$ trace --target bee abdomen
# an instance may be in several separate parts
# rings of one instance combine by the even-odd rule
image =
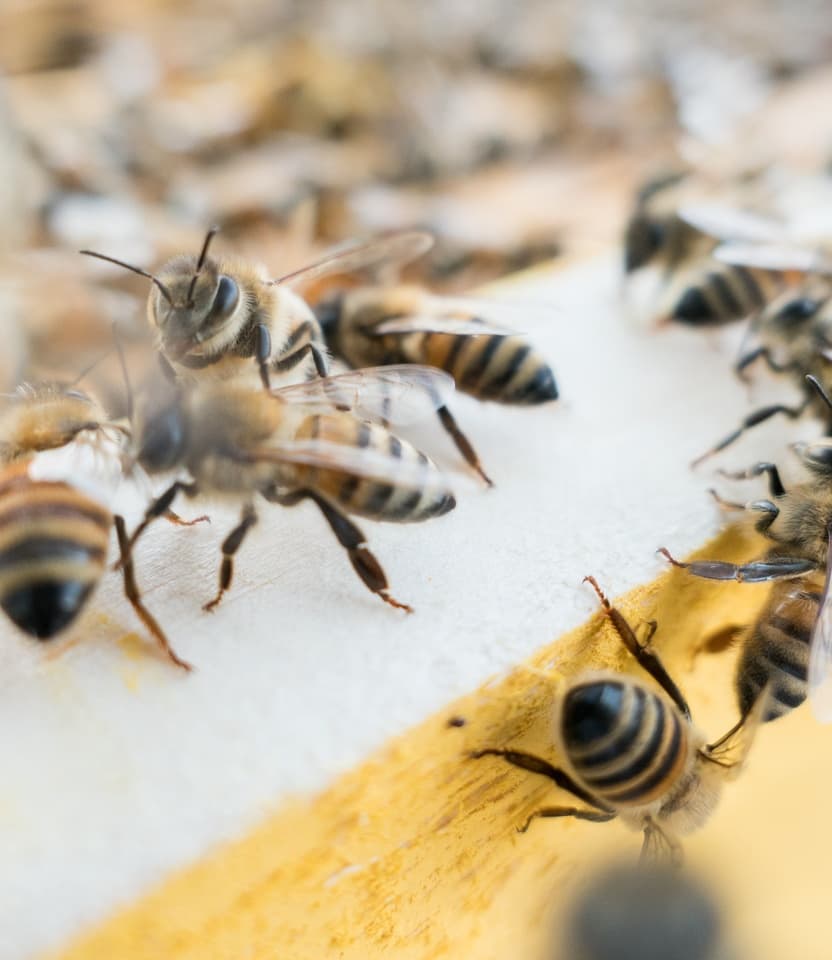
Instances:
[[[801,704],[806,698],[808,690],[807,681],[810,646],[814,620],[811,604],[806,613],[795,607],[784,612],[793,614],[789,617],[780,615],[763,616],[754,627],[739,662],[736,683],[740,709],[743,715],[750,711],[764,687],[768,686],[769,702],[763,719],[767,722],[779,718]]]
[[[656,695],[636,684],[614,681],[599,681],[576,686],[566,695],[561,722],[563,743],[574,771],[592,794],[610,806],[641,806],[651,803],[672,789],[685,763],[687,752],[687,734],[678,713]]]
[[[731,322],[743,318],[758,310],[774,298],[782,288],[782,275],[776,271],[764,271],[738,265],[714,263],[712,267],[700,275],[686,287],[671,309],[671,318],[679,322],[692,325],[713,325]]]
[[[455,507],[455,499],[448,491],[435,465],[427,457],[406,441],[399,438],[383,427],[349,417],[342,420],[326,414],[310,418],[303,430],[309,430],[313,436],[346,445],[358,451],[366,451],[368,463],[374,456],[383,457],[387,464],[391,479],[382,481],[341,470],[315,470],[314,486],[338,503],[348,513],[376,520],[402,523],[423,521],[448,512]],[[401,465],[402,481],[397,483],[395,477],[397,463]]]
[[[111,518],[107,511],[67,484],[30,481],[16,486],[0,499],[0,607],[21,630],[38,640],[49,640],[69,626],[80,612],[104,570]]]

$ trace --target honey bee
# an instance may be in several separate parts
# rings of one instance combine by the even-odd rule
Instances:
[[[179,378],[188,381],[199,379],[246,380],[250,371],[258,371],[263,384],[269,390],[274,376],[292,382],[327,375],[328,365],[324,343],[316,317],[304,300],[290,288],[291,284],[310,281],[332,273],[341,273],[396,259],[398,243],[395,235],[383,234],[368,243],[351,243],[335,249],[318,261],[277,279],[270,279],[262,266],[237,260],[209,258],[208,250],[218,228],[210,229],[198,256],[178,256],[162,266],[157,276],[107,255],[83,249],[82,253],[115,264],[149,279],[152,285],[147,304],[148,321],[156,334],[158,347]]]
[[[426,364],[443,370],[453,376],[458,390],[481,400],[513,405],[534,405],[556,400],[558,393],[553,372],[544,357],[523,338],[472,313],[471,303],[461,299],[435,296],[420,288],[403,284],[353,287],[317,305],[315,311],[331,352],[354,368],[385,365]],[[461,430],[446,405],[436,410],[441,423],[466,461],[488,485],[493,485],[470,442]],[[424,253],[425,233],[413,232],[400,234],[399,261]]]
[[[0,474],[0,608],[21,631],[39,641],[51,641],[75,622],[104,575],[111,527],[115,528],[121,552],[124,590],[129,602],[166,657],[177,666],[189,671],[190,665],[176,655],[155,618],[143,604],[136,582],[132,560],[127,549],[127,536],[123,517],[113,514],[102,495],[103,485],[87,470],[55,460],[52,454],[64,454],[73,445],[7,466]]]
[[[717,804],[723,782],[737,772],[747,753],[757,724],[755,714],[715,743],[709,744],[693,724],[685,699],[649,645],[657,625],[650,623],[646,639],[642,642],[621,613],[611,605],[592,576],[588,578],[621,642],[664,691],[659,695],[637,679],[613,673],[593,673],[571,683],[556,705],[554,730],[558,752],[566,762],[558,768],[545,759],[510,749],[477,750],[473,757],[499,756],[516,766],[547,777],[586,805],[545,807],[532,813],[520,830],[525,833],[533,819],[569,817],[602,823],[618,817],[644,834],[641,859],[681,858],[677,837],[702,827]]]
[[[62,447],[78,438],[84,432],[112,432],[126,433],[127,429],[123,424],[109,421],[104,411],[96,399],[73,385],[50,381],[20,384],[14,393],[6,396],[6,404],[0,415],[0,460],[11,462],[40,451]]]
[[[408,367],[361,371],[273,390],[270,394],[238,384],[201,383],[186,390],[176,387],[167,396],[140,414],[134,459],[150,474],[187,469],[190,480],[177,479],[149,508],[130,539],[130,548],[154,519],[169,509],[179,492],[191,497],[203,492],[244,501],[240,521],[223,542],[218,592],[204,609],[214,609],[232,582],[234,556],[257,519],[254,500],[258,494],[269,502],[290,507],[308,499],[319,507],[363,583],[389,605],[410,611],[390,594],[384,570],[367,546],[365,536],[346,514],[399,523],[420,522],[453,510],[456,501],[438,470],[426,456],[368,417],[406,423],[443,403],[454,387],[450,376],[429,368]]]
[[[594,877],[572,906],[567,920],[562,958],[567,960],[728,960],[719,909],[707,890],[686,873],[660,863],[636,866],[622,863],[604,869]]]
[[[686,563],[676,560],[665,547],[660,550],[670,563],[700,578],[755,583],[776,581],[768,603],[746,637],[737,670],[736,683],[742,723],[753,709],[764,685],[769,691],[763,720],[774,720],[801,704],[809,696],[815,715],[824,722],[832,722],[832,596],[829,585],[830,557],[830,531],[832,527],[832,439],[795,446],[812,479],[785,489],[774,463],[758,463],[747,471],[728,475],[736,479],[767,474],[771,498],[752,501],[744,508],[757,516],[755,528],[776,545],[762,558],[742,565],[703,559]],[[743,509],[742,503],[729,505]]]

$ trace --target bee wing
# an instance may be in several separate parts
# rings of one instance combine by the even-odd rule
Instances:
[[[410,230],[383,232],[366,241],[351,241],[335,247],[320,260],[269,282],[273,285],[306,282],[335,273],[346,273],[369,268],[391,265],[403,265],[419,257],[432,247],[435,241],[433,235],[425,231]]]
[[[771,696],[771,688],[767,686],[760,692],[752,709],[746,717],[715,743],[703,748],[700,752],[705,759],[735,773],[739,772],[743,765],[768,709]]]
[[[832,541],[830,541],[822,603],[813,629],[808,670],[808,683],[809,697],[813,712],[818,721],[822,723],[832,722],[832,568]]]
[[[122,456],[122,446],[117,440],[102,434],[82,435],[60,447],[37,453],[31,461],[28,470],[29,476],[34,480],[67,482],[106,506],[111,506],[118,490],[123,475]]]
[[[722,243],[712,255],[721,262],[767,270],[832,273],[832,262],[819,251],[797,245],[778,243]]]
[[[677,215],[681,220],[703,233],[716,239],[733,240],[744,240],[762,242],[776,242],[784,234],[784,225],[777,220],[728,205],[716,203],[683,204],[677,211]]]
[[[681,850],[677,842],[660,828],[652,819],[645,825],[643,842],[639,861],[643,865],[651,865],[664,864],[679,865],[681,857]]]
[[[425,419],[447,404],[454,392],[454,380],[450,375],[436,368],[416,365],[393,365],[354,371],[273,390],[272,395],[282,401],[307,405],[322,405],[350,410],[360,418],[404,425]]]
[[[394,318],[375,325],[367,332],[373,335],[404,334],[423,332],[433,332],[457,335],[474,336],[494,335],[501,336],[516,336],[519,332],[492,322],[472,317],[464,318],[447,315],[433,315],[425,314]]]
[[[289,463],[342,472],[383,483],[387,483],[400,487],[411,487],[439,492],[451,493],[447,480],[430,460],[406,462],[378,450],[349,446],[319,439],[304,439],[271,443],[268,447],[255,450],[240,457],[249,461]]]

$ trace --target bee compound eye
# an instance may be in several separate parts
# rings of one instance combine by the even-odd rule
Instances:
[[[802,297],[791,300],[776,313],[773,319],[776,323],[784,327],[795,326],[805,322],[816,314],[821,305],[819,301],[806,297]]]
[[[209,316],[209,321],[227,319],[235,310],[239,300],[239,288],[236,282],[228,276],[223,275],[220,278],[216,294],[212,304]]]
[[[150,472],[161,472],[173,468],[179,463],[185,444],[185,426],[183,418],[178,408],[169,408],[148,421],[142,433],[138,459],[142,466]]]

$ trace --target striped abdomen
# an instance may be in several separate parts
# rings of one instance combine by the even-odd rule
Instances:
[[[111,520],[109,511],[66,483],[33,480],[17,469],[5,474],[0,483],[0,607],[21,630],[40,640],[51,639],[70,625],[81,610],[104,572]]]
[[[350,448],[360,459],[362,451],[366,451],[368,464],[376,453],[384,459],[390,480],[377,480],[346,471],[303,467],[296,468],[298,484],[315,490],[339,505],[348,513],[377,520],[396,522],[418,522],[446,513],[455,506],[455,500],[441,481],[441,477],[433,462],[409,443],[397,437],[384,427],[359,420],[347,414],[316,414],[305,417],[296,434],[298,439],[318,439]],[[402,474],[402,483],[395,483],[397,464]],[[422,482],[413,482],[414,473]]]
[[[444,370],[454,377],[458,389],[479,399],[518,405],[533,405],[555,400],[558,395],[553,373],[543,356],[522,338],[514,336],[486,335],[478,336],[449,334],[436,332],[421,332],[404,336],[384,337],[385,346],[389,341],[391,355],[398,348],[400,361],[431,365]]]
[[[624,680],[604,680],[584,683],[572,687],[566,696],[561,717],[561,733],[563,745],[575,774],[590,793],[612,808],[645,806],[659,800],[676,786],[684,770],[688,754],[687,724],[678,712],[666,701],[639,684]]]
[[[823,579],[817,575],[774,584],[768,604],[758,619],[745,643],[737,666],[736,687],[742,716],[749,712],[764,687],[769,684],[769,702],[763,720],[768,721],[776,719],[798,706],[805,700],[808,692],[807,677],[811,638],[822,600]]]
[[[683,282],[681,294],[676,297],[669,311],[670,320],[692,325],[716,325],[733,322],[757,312],[784,290],[787,285],[787,277],[783,272],[722,263],[710,259],[706,264],[691,271]]]

